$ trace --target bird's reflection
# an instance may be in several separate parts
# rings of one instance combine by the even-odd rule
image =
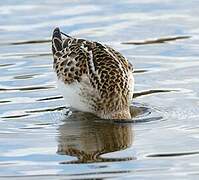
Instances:
[[[125,161],[132,160],[134,157],[103,158],[101,155],[112,152],[123,150],[131,146],[132,145],[133,135],[132,124],[128,123],[122,124],[124,123],[116,123],[109,121],[98,120],[94,115],[87,113],[79,112],[75,112],[70,116],[64,120],[64,124],[59,127],[58,148],[57,153],[63,155],[68,155],[73,156],[77,158],[77,160],[71,161],[61,162],[64,163],[91,163],[96,162],[119,161]]]

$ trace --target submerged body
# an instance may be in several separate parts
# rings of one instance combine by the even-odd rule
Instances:
[[[134,82],[133,77],[133,70],[131,64],[121,54],[110,47],[97,42],[93,42],[82,39],[73,38],[67,35],[63,39],[59,28],[56,28],[53,33],[52,44],[52,48],[54,60],[54,69],[58,77],[57,81],[58,87],[64,97],[65,101],[68,105],[81,111],[89,112],[93,113],[102,118],[107,119],[131,119],[129,107],[132,99]]]

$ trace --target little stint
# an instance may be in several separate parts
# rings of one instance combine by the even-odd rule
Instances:
[[[54,61],[53,67],[57,75],[57,82],[58,88],[61,92],[67,104],[75,109],[86,112],[91,112],[104,119],[129,119],[131,118],[129,106],[132,100],[134,84],[133,74],[133,70],[132,66],[125,57],[111,47],[102,44],[98,42],[94,42],[83,39],[77,39],[60,32],[59,28],[55,28],[52,38],[52,49]]]

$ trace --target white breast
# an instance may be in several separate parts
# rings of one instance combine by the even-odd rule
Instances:
[[[57,86],[59,90],[62,94],[64,98],[66,105],[67,105],[81,111],[88,112],[90,112],[91,111],[88,104],[84,101],[84,97],[81,96],[82,83],[76,82],[69,84],[64,84],[64,82],[60,80],[57,80]]]

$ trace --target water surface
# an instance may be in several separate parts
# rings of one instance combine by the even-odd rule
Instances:
[[[198,19],[199,13],[199,2],[193,0],[187,1],[169,0],[165,1],[153,0],[132,1],[128,0],[117,1],[60,1],[43,1],[39,0],[31,1],[0,1],[0,137],[0,179],[80,179],[97,178],[101,179],[112,178],[125,179],[199,179],[199,59],[199,23]],[[52,69],[52,59],[50,38],[53,28],[59,25],[63,31],[74,36],[102,42],[107,44],[122,52],[132,63],[135,69],[135,93],[132,105],[133,122],[104,121],[90,114],[73,111],[65,107],[63,100],[55,85],[55,76]]]

